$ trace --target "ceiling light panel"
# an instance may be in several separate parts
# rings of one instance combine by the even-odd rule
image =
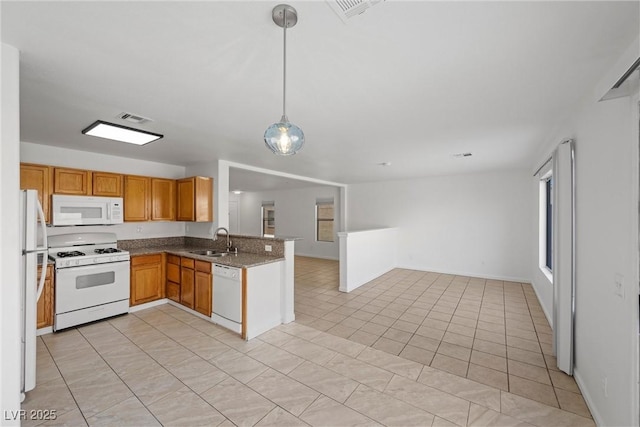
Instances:
[[[149,132],[124,126],[110,123],[98,120],[88,127],[83,130],[82,133],[87,135],[138,145],[144,145],[157,140],[163,138],[163,135]]]

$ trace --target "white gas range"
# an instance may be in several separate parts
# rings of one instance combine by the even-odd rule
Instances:
[[[130,253],[117,248],[117,238],[115,233],[73,233],[48,237],[49,258],[55,261],[55,306],[54,331],[129,312],[130,280]]]

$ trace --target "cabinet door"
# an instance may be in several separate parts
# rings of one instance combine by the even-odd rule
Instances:
[[[53,325],[53,294],[54,296],[53,287],[53,278],[52,267],[48,266],[45,273],[45,277],[44,288],[40,297],[37,303],[37,328],[43,328]],[[41,273],[41,268],[38,268],[38,281]]]
[[[194,293],[195,271],[191,269],[183,267],[181,270],[181,276],[180,303],[192,309],[194,308]]]
[[[162,254],[155,255],[144,255],[131,257],[131,273],[130,284],[131,288],[130,297],[130,305],[132,306],[156,300],[162,298],[163,279],[162,274]]]
[[[213,205],[212,201],[213,195],[213,179],[206,177],[195,177],[195,221],[200,222],[208,222],[213,221]]]
[[[56,194],[83,195],[91,195],[91,187],[90,172],[85,170],[62,168],[54,168],[54,188],[53,193]]]
[[[52,169],[48,166],[44,165],[26,164],[20,164],[20,187],[22,190],[29,189],[34,189],[38,191],[38,197],[44,211],[46,222],[50,224],[49,210],[50,212],[49,206],[51,191],[51,181]]]
[[[126,175],[124,178],[124,221],[148,221],[150,216],[149,214],[150,188],[150,178],[141,176]]]
[[[195,178],[185,178],[177,181],[177,214],[176,219],[179,221],[195,221],[195,206],[194,202],[195,190]]]
[[[195,310],[209,317],[211,316],[212,300],[212,277],[210,273],[195,271]]]
[[[177,181],[177,221],[190,221],[205,222],[213,220],[213,179],[209,177],[192,177],[183,179]]]
[[[122,185],[122,180],[123,176],[119,174],[108,173],[104,172],[93,172],[92,175],[93,182],[92,189],[93,195],[97,196],[114,197],[122,197],[123,192]]]
[[[169,179],[151,178],[151,203],[152,207],[151,216],[151,220],[170,221],[175,221],[176,217],[175,207],[176,203],[176,181]]]
[[[180,301],[180,291],[181,287],[179,283],[176,283],[171,281],[167,281],[166,288],[166,297],[174,301],[179,303]]]

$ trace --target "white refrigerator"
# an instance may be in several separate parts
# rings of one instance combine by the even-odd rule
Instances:
[[[21,209],[20,224],[21,254],[21,326],[21,400],[25,399],[25,393],[35,388],[36,378],[36,340],[37,302],[43,290],[48,255],[46,229],[46,223],[43,211],[38,199],[38,194],[36,190],[22,190],[20,194]],[[42,271],[39,282],[37,278],[37,271],[39,258],[41,259]]]

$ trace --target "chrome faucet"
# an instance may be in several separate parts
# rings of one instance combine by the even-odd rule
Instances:
[[[213,236],[213,240],[216,241],[218,238],[218,232],[222,230],[226,233],[226,250],[230,252],[231,247],[231,243],[228,229],[224,227],[218,227],[215,231]]]

